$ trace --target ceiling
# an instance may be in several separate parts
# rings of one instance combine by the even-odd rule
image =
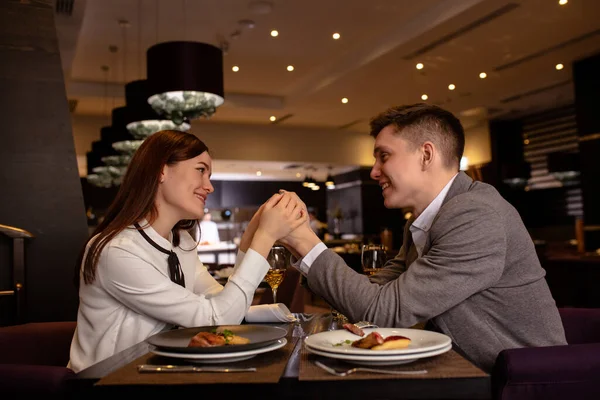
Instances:
[[[268,117],[275,116],[280,127],[316,127],[367,132],[369,118],[389,106],[420,102],[422,93],[428,95],[428,101],[458,114],[465,125],[480,123],[478,117],[483,114],[493,118],[515,116],[573,102],[571,62],[600,51],[600,2],[596,0],[570,0],[562,7],[557,0],[305,0],[299,1],[199,0],[75,0],[72,13],[57,13],[57,26],[68,96],[72,102],[74,115],[106,115],[115,107],[123,105],[123,84],[146,77],[145,50],[156,43],[174,40],[190,40],[214,44],[224,49],[225,102],[210,120],[219,123],[252,124],[271,124]],[[226,169],[221,172],[246,174],[256,165],[224,160],[218,164]],[[282,172],[285,163],[266,163],[262,167]],[[342,35],[338,41],[331,37],[335,31]],[[280,32],[276,38],[269,34],[274,28]],[[565,66],[561,71],[554,68],[559,62]],[[424,63],[424,69],[416,69],[416,63]],[[102,65],[110,66],[108,73],[101,70]],[[479,79],[480,72],[488,74],[486,79]],[[110,52],[109,46],[117,46],[117,52]],[[288,65],[294,65],[293,73],[286,70]],[[457,88],[450,92],[448,84],[454,84]],[[343,97],[350,99],[346,105],[340,101]],[[232,72],[233,65],[239,66],[239,72]]]

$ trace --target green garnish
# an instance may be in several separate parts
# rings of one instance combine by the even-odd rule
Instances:
[[[339,343],[335,344],[332,345],[335,346],[343,346],[345,344],[352,344],[352,341],[350,340],[344,340]]]

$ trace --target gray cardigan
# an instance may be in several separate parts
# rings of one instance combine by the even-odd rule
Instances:
[[[454,181],[430,230],[422,255],[406,268],[405,247],[412,245],[405,242],[398,256],[387,263],[384,270],[370,278],[354,271],[334,252],[326,250],[312,263],[307,279],[309,287],[353,321],[368,320],[382,327],[410,327],[420,322],[430,321],[442,332],[449,336],[460,352],[485,371],[490,371],[499,352],[508,348],[557,345],[566,344],[565,334],[556,305],[545,280],[545,272],[539,262],[532,240],[517,211],[490,185],[474,181],[461,171]]]

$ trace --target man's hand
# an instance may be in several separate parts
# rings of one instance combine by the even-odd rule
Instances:
[[[297,259],[304,257],[314,246],[321,242],[321,241],[312,229],[307,220],[307,223],[301,225],[284,237],[279,240]]]

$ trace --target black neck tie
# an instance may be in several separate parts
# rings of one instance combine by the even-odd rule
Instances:
[[[154,247],[158,250],[168,255],[168,263],[170,278],[172,281],[184,287],[185,287],[185,280],[178,257],[174,251],[170,251],[165,249],[161,247],[151,239],[136,222],[134,225],[143,237]]]

